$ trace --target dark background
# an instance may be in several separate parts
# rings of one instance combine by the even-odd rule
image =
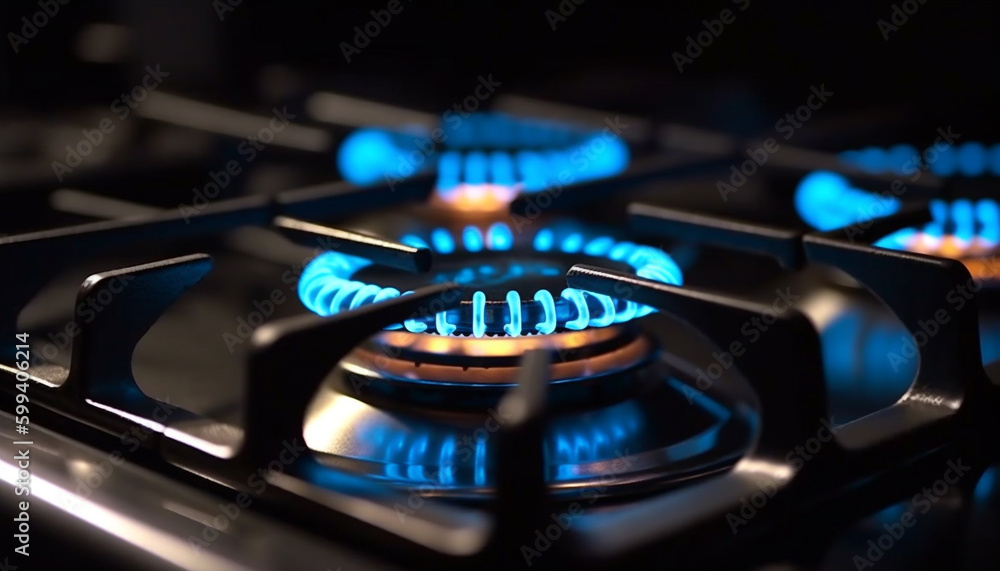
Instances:
[[[809,85],[825,83],[835,94],[840,111],[911,108],[932,125],[963,124],[987,132],[999,118],[993,102],[1000,86],[996,26],[999,3],[925,0],[900,28],[884,40],[876,21],[890,18],[896,1],[751,2],[745,13],[729,0],[698,2],[622,2],[610,0],[586,0],[553,31],[545,16],[546,9],[559,10],[559,1],[402,1],[404,8],[348,65],[339,44],[354,38],[354,26],[365,26],[371,9],[383,9],[388,2],[242,1],[220,21],[211,0],[71,1],[16,55],[5,35],[21,28],[20,18],[38,10],[37,1],[4,1],[0,7],[5,43],[0,52],[0,99],[7,109],[106,102],[115,96],[114,85],[133,86],[141,66],[155,61],[174,71],[173,88],[221,102],[253,104],[262,92],[262,70],[276,64],[329,87],[436,111],[466,96],[477,75],[490,72],[508,88],[524,93],[539,92],[568,101],[741,130],[765,126],[805,99]],[[82,64],[72,56],[78,30],[88,22],[121,22],[135,31],[127,46],[128,65]],[[725,8],[736,9],[736,19],[681,75],[671,57]]]

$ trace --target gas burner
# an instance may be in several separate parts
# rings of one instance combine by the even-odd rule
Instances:
[[[377,336],[361,347],[356,348],[340,363],[354,392],[366,391],[394,401],[440,404],[444,403],[480,406],[495,402],[502,393],[515,385],[521,359],[525,351],[544,349],[555,352],[560,358],[550,366],[550,380],[554,397],[566,400],[598,400],[621,394],[637,384],[636,377],[628,375],[647,363],[656,355],[654,344],[634,326],[616,326],[517,338],[499,337],[481,338],[414,334],[404,331],[387,331]]]
[[[655,311],[650,306],[608,295],[564,286],[566,271],[577,263],[593,263],[665,284],[682,285],[682,272],[670,256],[655,247],[625,241],[575,221],[501,220],[489,215],[456,226],[453,211],[432,208],[428,211],[400,213],[397,221],[388,216],[361,226],[384,235],[395,235],[403,245],[431,250],[435,258],[430,274],[410,274],[336,251],[321,254],[307,266],[299,283],[299,294],[307,308],[321,315],[331,315],[408,294],[426,284],[455,282],[466,286],[466,296],[454,309],[429,311],[393,325],[350,351],[337,365],[307,414],[305,433],[309,447],[323,454],[322,461],[370,478],[403,487],[419,486],[435,496],[480,500],[495,496],[495,440],[488,436],[508,418],[501,398],[517,385],[526,352],[542,348],[558,356],[549,366],[547,381],[554,417],[545,437],[545,482],[553,496],[570,495],[589,485],[601,490],[595,496],[618,496],[714,473],[734,462],[752,439],[753,413],[722,402],[718,396],[694,395],[662,357],[660,345],[634,321]],[[611,464],[619,467],[614,479],[606,477]]]
[[[982,199],[975,202],[968,199],[958,199],[949,203],[941,200],[930,200],[931,222],[921,228],[909,227],[898,230],[880,239],[874,244],[880,247],[956,259],[961,261],[975,278],[988,282],[996,282],[999,276],[994,257],[997,253],[1000,242],[1000,207],[994,199]]]
[[[880,196],[867,190],[853,187],[847,178],[840,174],[827,171],[814,171],[805,176],[798,184],[795,194],[795,207],[800,217],[813,228],[825,231],[844,227],[873,218],[888,216],[899,211],[902,203],[895,195],[888,193]]]
[[[434,283],[457,282],[469,286],[470,293],[458,308],[414,317],[394,326],[415,333],[432,333],[445,336],[470,335],[474,337],[538,335],[625,323],[653,312],[652,308],[630,301],[562,286],[562,277],[571,265],[588,260],[620,269],[630,269],[638,276],[674,285],[682,285],[682,271],[669,255],[654,247],[618,240],[610,236],[581,229],[580,225],[568,222],[550,224],[531,232],[517,225],[517,235],[506,222],[498,221],[487,225],[466,225],[459,232],[442,226],[400,237],[403,244],[430,249],[438,259],[430,281]],[[410,293],[402,284],[414,281],[413,277],[373,266],[365,259],[333,251],[318,256],[304,270],[298,289],[303,304],[318,315],[330,315]],[[392,280],[397,287],[376,285],[375,280]]]
[[[464,186],[494,185],[531,193],[551,188],[553,180],[565,180],[564,171],[578,182],[617,175],[629,165],[630,149],[609,126],[596,130],[553,121],[518,118],[501,113],[481,113],[470,114],[463,119],[453,116],[444,120],[439,127],[413,126],[398,129],[366,128],[354,131],[344,139],[337,151],[338,168],[345,179],[358,184],[404,179],[433,169],[437,174],[436,190],[446,203],[455,202],[460,193],[454,192]]]
[[[996,200],[959,198],[950,202],[938,199],[928,201],[932,221],[920,227],[904,227],[887,234],[873,243],[877,247],[956,259],[962,262],[974,277],[985,282],[996,282],[999,274],[991,257],[997,254],[1000,243],[1000,207]],[[827,171],[815,171],[803,178],[796,189],[795,202],[798,213],[805,222],[820,230],[842,229],[850,237],[860,234],[874,219],[887,217],[899,212],[902,207],[901,200],[891,193],[878,194],[852,186],[845,176]],[[899,168],[891,166],[902,161],[909,151],[904,145],[885,151],[875,148],[846,155],[871,171],[898,172]],[[986,156],[980,144],[959,148],[957,160],[951,150],[937,156],[966,165],[960,170],[972,172],[973,163]]]

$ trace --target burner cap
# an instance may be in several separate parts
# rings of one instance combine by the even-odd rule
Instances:
[[[560,356],[551,364],[549,373],[553,400],[563,403],[618,399],[635,393],[638,379],[627,373],[649,362],[656,354],[655,345],[635,327],[617,326],[517,338],[425,335],[401,331],[385,331],[351,352],[338,366],[343,369],[342,384],[345,392],[361,395],[366,400],[396,407],[429,406],[449,407],[453,409],[496,405],[505,392],[516,384],[522,356],[527,350],[546,349]]]

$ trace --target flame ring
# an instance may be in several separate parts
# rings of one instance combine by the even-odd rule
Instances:
[[[471,335],[483,338],[488,332],[514,337],[524,334],[549,334],[561,329],[580,330],[590,327],[604,327],[647,315],[654,311],[652,307],[574,288],[565,288],[557,296],[545,289],[538,290],[531,300],[522,300],[518,291],[509,291],[503,301],[488,302],[485,292],[475,291],[471,304]],[[315,258],[305,269],[298,285],[299,296],[306,307],[317,314],[325,316],[411,293],[350,279],[356,272],[371,264],[368,260],[335,252],[327,252]],[[601,257],[630,265],[638,276],[674,285],[683,285],[682,271],[669,255],[656,248],[603,236],[589,237],[580,232],[542,228],[533,236],[532,249],[537,252],[560,251],[564,253]],[[436,228],[423,237],[413,234],[404,235],[400,241],[411,246],[430,248],[437,255],[450,256],[460,249],[470,253],[510,250],[514,244],[513,233],[507,224],[497,221],[485,231],[475,226],[466,226],[457,237],[445,228]],[[431,332],[441,335],[456,335],[459,329],[453,310],[407,320],[388,329],[404,328],[413,333]]]

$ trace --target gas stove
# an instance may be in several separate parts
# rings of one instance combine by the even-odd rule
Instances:
[[[756,98],[744,85],[700,85],[681,114],[636,95],[621,105],[569,95],[565,84],[540,90],[483,69],[462,77],[451,105],[402,97],[395,90],[277,65],[254,70],[259,92],[222,97],[191,86],[201,70],[171,60],[116,69],[139,82],[94,107],[20,108],[0,129],[0,264],[8,270],[0,306],[0,471],[11,544],[0,569],[45,569],[71,562],[112,568],[209,569],[593,568],[792,569],[992,568],[997,563],[1000,377],[1000,207],[990,192],[1000,171],[1000,146],[966,123],[929,125],[914,114],[838,110],[842,87],[807,81],[760,129],[724,128],[704,116]],[[418,15],[408,4],[391,2],[359,27],[346,62],[367,57],[382,28]],[[75,22],[93,45],[76,55],[106,73],[121,26]],[[589,71],[561,79],[592,94],[608,93]],[[250,9],[228,2],[213,5],[220,19],[250,17]],[[736,21],[718,20],[734,30],[751,3],[733,2]],[[656,78],[634,69],[630,86],[656,85]]]

